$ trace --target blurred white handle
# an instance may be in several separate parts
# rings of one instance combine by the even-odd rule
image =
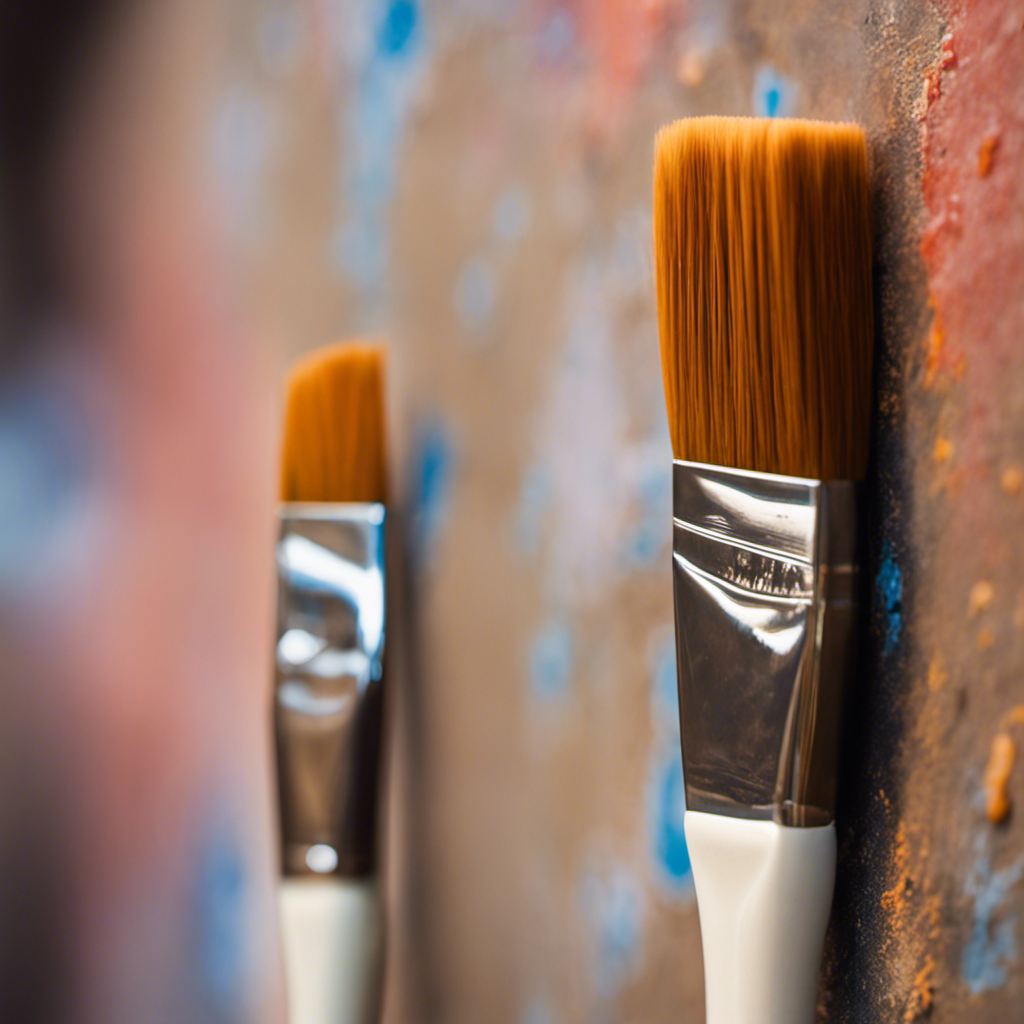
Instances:
[[[287,878],[281,884],[280,905],[290,1024],[377,1024],[383,976],[383,918],[376,880],[345,880],[333,878]]]
[[[781,826],[773,822],[732,818],[716,814],[686,811],[684,825],[699,909],[705,970],[707,1024],[813,1024],[819,968],[834,884],[836,845],[834,826],[803,828]]]

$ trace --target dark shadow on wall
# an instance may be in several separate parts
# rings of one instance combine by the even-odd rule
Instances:
[[[819,1005],[819,1020],[835,1024],[872,1024],[884,1020],[903,1020],[907,996],[890,960],[893,927],[890,886],[902,883],[895,868],[903,786],[906,699],[916,657],[912,632],[915,568],[911,537],[912,479],[905,400],[929,320],[925,274],[919,250],[923,208],[920,185],[919,127],[916,110],[924,71],[938,56],[941,30],[938,13],[928,0],[899,4],[894,21],[888,4],[872,3],[861,29],[870,70],[863,110],[855,112],[870,136],[873,184],[875,346],[875,406],[873,414],[871,468],[866,486],[862,557],[863,642],[846,700],[838,786],[837,818],[839,861]]]

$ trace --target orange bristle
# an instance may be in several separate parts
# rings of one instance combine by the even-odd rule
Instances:
[[[385,349],[376,343],[346,342],[320,349],[297,363],[288,377],[282,455],[281,500],[287,502],[377,502],[386,500],[387,484],[384,408]]]
[[[676,459],[817,479],[858,479],[865,475],[868,450],[871,382],[872,326],[870,206],[866,141],[858,126],[799,120],[710,117],[676,121],[657,135],[654,176],[654,243],[663,376],[673,449]]]

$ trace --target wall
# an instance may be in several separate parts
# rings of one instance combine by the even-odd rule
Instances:
[[[877,384],[868,561],[870,605],[862,671],[850,699],[841,785],[839,878],[821,999],[823,1021],[1011,1021],[1024,1000],[1018,916],[1024,904],[1024,824],[989,820],[985,774],[995,736],[1004,753],[1021,739],[1024,603],[1019,545],[1024,457],[1024,206],[1016,189],[1024,143],[1024,13],[1010,1],[851,0],[521,3],[487,0],[301,0],[243,6],[237,14],[238,63],[225,94],[223,129],[239,238],[255,255],[254,300],[283,357],[343,334],[381,333],[392,343],[394,444],[404,517],[407,622],[392,798],[393,943],[389,1019],[452,1022],[673,1021],[702,1019],[699,931],[684,840],[668,572],[670,455],[661,395],[649,249],[652,135],[664,121],[701,112],[857,119],[869,132],[875,185]]]

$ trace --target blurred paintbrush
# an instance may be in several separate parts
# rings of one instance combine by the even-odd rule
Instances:
[[[385,608],[384,547],[386,476],[383,397],[385,356],[379,346],[346,343],[316,352],[294,368],[288,386],[283,449],[281,526],[277,554],[279,588],[275,704],[284,878],[280,895],[291,1024],[370,1024],[378,1018],[383,972],[383,919],[377,877],[377,835],[382,718]]]

